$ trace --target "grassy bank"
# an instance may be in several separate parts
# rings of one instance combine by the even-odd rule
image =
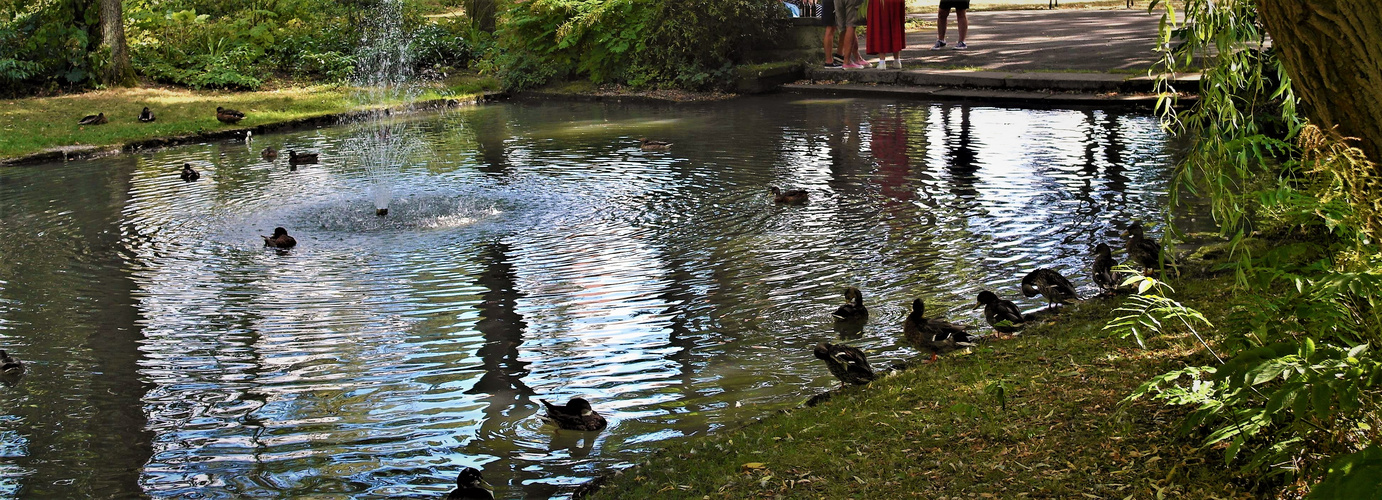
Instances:
[[[1126,396],[1150,377],[1187,364],[1204,363],[1204,350],[1191,335],[1150,338],[1147,349],[1138,348],[1132,339],[1110,338],[1102,329],[1119,299],[1089,301],[1069,308],[1052,321],[1012,340],[997,341],[968,354],[948,355],[934,365],[914,367],[866,386],[839,390],[827,403],[772,416],[745,428],[673,445],[644,464],[612,479],[595,498],[1248,498],[1249,482],[1227,471],[1221,449],[1201,449],[1198,438],[1177,433],[1180,411],[1150,402],[1121,403]],[[1224,321],[1231,282],[1227,277],[1178,281],[1176,298],[1203,311],[1213,321]]]
[[[122,88],[59,96],[6,100],[0,111],[0,160],[37,153],[53,148],[71,146],[114,146],[137,140],[179,136],[217,130],[243,128],[352,111],[364,107],[353,88],[336,86],[290,88],[268,91],[246,92],[195,91],[179,88]],[[418,99],[454,98],[477,94],[498,87],[492,79],[476,78],[461,78],[448,81],[423,93]],[[236,125],[221,124],[214,118],[217,105],[239,110],[248,116]],[[110,122],[104,125],[84,126],[77,123],[83,116],[104,112]],[[152,123],[140,123],[136,118],[147,105],[158,119]],[[376,104],[400,104],[394,102]]]

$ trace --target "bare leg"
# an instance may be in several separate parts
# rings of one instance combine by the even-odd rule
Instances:
[[[847,26],[844,31],[844,38],[842,41],[842,47],[845,51],[845,57],[847,61],[851,61],[857,64],[867,64],[867,61],[860,56],[855,26]]]
[[[834,43],[836,35],[836,28],[833,26],[829,26],[825,28],[824,42],[825,64],[828,65],[834,61],[832,56],[834,47]]]
[[[967,17],[966,15],[967,9],[957,9],[956,13],[957,19],[959,42],[963,42],[966,40],[967,30]]]
[[[950,9],[948,8],[943,8],[938,11],[937,34],[938,32],[937,39],[943,41],[946,39],[947,20]]]

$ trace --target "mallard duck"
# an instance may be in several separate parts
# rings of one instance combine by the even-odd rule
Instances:
[[[859,349],[843,344],[833,344],[822,342],[815,345],[814,354],[818,359],[825,361],[831,373],[845,385],[851,384],[860,385],[866,384],[874,380],[877,376],[869,364],[864,353]]]
[[[1110,294],[1115,294],[1119,291],[1120,285],[1113,270],[1115,263],[1111,253],[1111,248],[1105,243],[1100,242],[1096,247],[1094,251],[1094,260],[1091,267],[1092,275],[1093,280],[1103,293]]]
[[[88,115],[79,120],[79,125],[100,125],[109,123],[103,112],[96,115]]]
[[[456,481],[457,487],[450,492],[446,498],[448,500],[494,500],[493,494],[489,488],[489,484],[483,480],[480,471],[472,467],[465,467],[459,474]]]
[[[265,147],[261,152],[261,157],[265,160],[271,162],[275,161],[278,156],[279,151],[272,147]]]
[[[181,179],[187,182],[191,182],[199,179],[200,175],[189,163],[184,163],[180,175]]]
[[[1045,268],[1040,268],[1031,272],[1023,278],[1021,285],[1022,293],[1027,297],[1033,297],[1039,294],[1048,299],[1048,308],[1056,304],[1066,304],[1079,300],[1078,294],[1073,284],[1057,271]]]
[[[229,124],[234,124],[245,118],[245,114],[239,111],[231,109],[227,109],[219,106],[216,109],[216,119],[221,122]]]
[[[1001,334],[1013,333],[1023,330],[1025,322],[1035,320],[1034,316],[1029,314],[1025,315],[1013,302],[1002,299],[993,292],[985,290],[978,294],[975,308],[983,306],[985,321]]]
[[[296,239],[288,235],[286,229],[282,227],[276,227],[272,236],[261,236],[264,240],[264,246],[268,247],[283,248],[291,248],[297,244]]]
[[[1145,237],[1144,230],[1140,222],[1135,222],[1121,235],[1127,238],[1125,245],[1129,260],[1147,270],[1158,269],[1161,265],[1161,245]],[[1173,261],[1168,254],[1164,262],[1168,266],[1174,265]]]
[[[314,164],[318,162],[318,153],[304,153],[300,154],[293,150],[289,150],[289,165]]]
[[[800,189],[783,191],[779,188],[774,186],[769,188],[774,196],[774,202],[781,204],[792,204],[805,203],[808,199],[808,192]]]
[[[0,373],[7,375],[15,375],[22,374],[25,370],[23,363],[17,359],[10,356],[8,354],[5,350],[0,350]]]
[[[973,340],[963,328],[942,320],[925,318],[925,306],[923,300],[918,298],[913,301],[912,310],[904,322],[904,336],[905,340],[930,352],[931,356],[929,362],[935,362],[940,354],[975,345]]]
[[[552,404],[544,399],[540,399],[547,411],[547,419],[553,422],[561,429],[584,431],[596,431],[604,429],[607,425],[606,420],[596,412],[586,400],[580,397],[571,399],[566,406],[557,406]]]
[[[138,117],[139,122],[147,123],[154,122],[156,119],[154,115],[148,107],[144,107]]]
[[[661,151],[670,149],[672,143],[658,140],[651,140],[644,138],[639,139],[641,149],[645,151]]]
[[[868,311],[863,302],[862,295],[859,289],[854,287],[847,287],[844,291],[846,303],[838,307],[832,316],[840,321],[855,321],[867,319],[868,315]]]

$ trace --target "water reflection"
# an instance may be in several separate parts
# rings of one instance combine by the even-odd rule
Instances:
[[[689,107],[596,103],[514,103],[412,117],[432,154],[397,177],[389,217],[374,217],[369,177],[335,153],[354,131],[344,127],[216,143],[91,161],[0,170],[0,343],[32,364],[21,383],[0,389],[0,496],[317,497],[374,498],[443,495],[462,466],[479,466],[502,498],[558,496],[604,468],[626,465],[673,439],[741,424],[836,384],[808,351],[815,342],[847,337],[883,366],[916,354],[897,339],[907,302],[919,296],[954,321],[978,323],[968,306],[978,289],[1015,289],[1016,277],[1037,266],[1057,268],[1081,283],[1088,249],[1128,221],[1162,207],[1169,160],[1165,140],[1151,117],[1100,110],[1023,110],[969,105],[774,96]],[[586,396],[611,422],[604,433],[558,432],[536,419],[538,397],[562,401]],[[848,285],[861,287],[872,314],[867,324],[843,328],[829,317]],[[256,152],[264,147],[322,151],[321,162],[293,171],[261,160]],[[775,206],[768,185],[807,188],[813,199],[805,206]],[[286,226],[301,243],[287,253],[265,250],[257,236]],[[203,171],[200,182],[182,183],[175,171],[185,161]],[[641,151],[639,136],[671,141],[670,152]]]

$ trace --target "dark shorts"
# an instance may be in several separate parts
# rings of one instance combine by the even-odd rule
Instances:
[[[822,10],[822,25],[828,27],[832,27],[836,25],[835,0],[821,0]]]
[[[946,9],[967,10],[970,6],[970,0],[941,0],[939,7],[941,9]]]

